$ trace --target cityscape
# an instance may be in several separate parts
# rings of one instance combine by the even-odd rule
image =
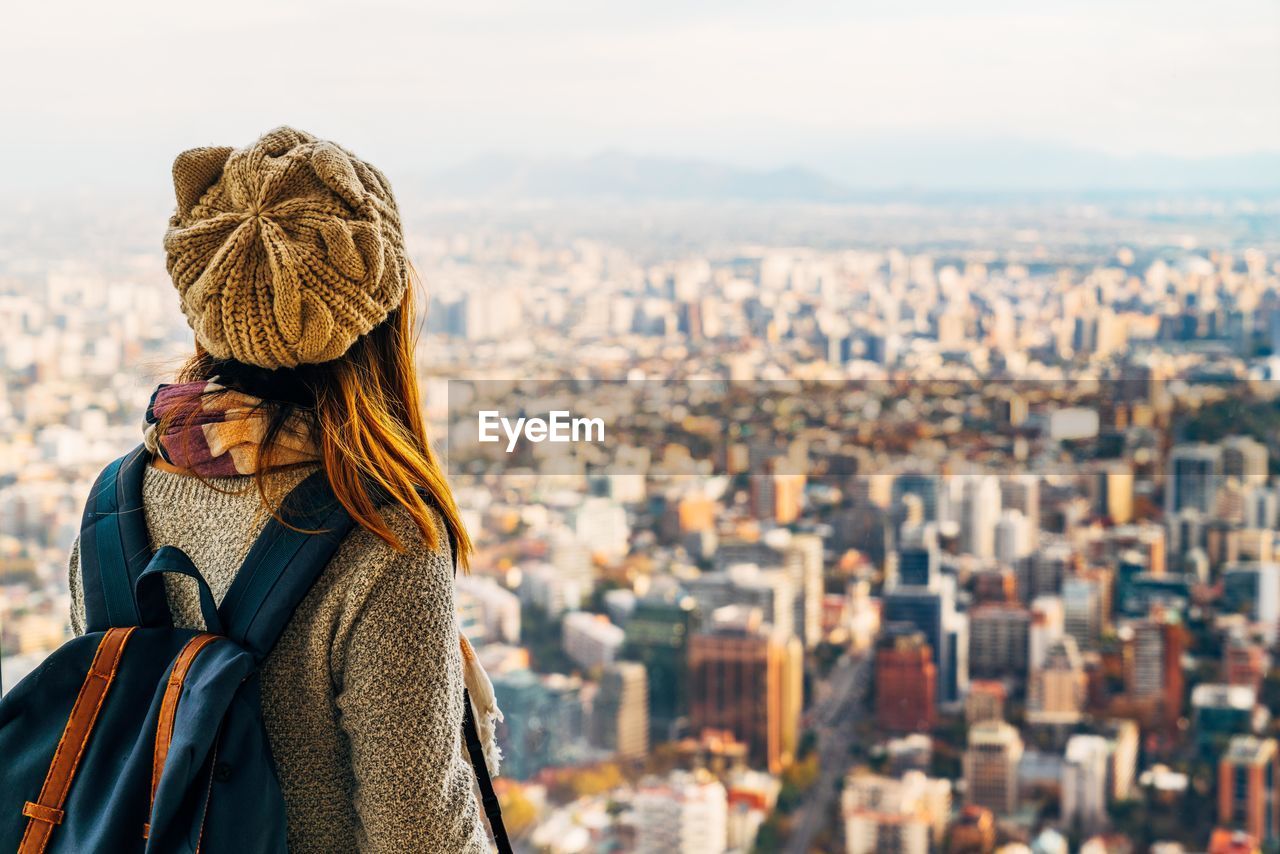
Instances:
[[[833,200],[439,200],[411,188],[401,196],[408,250],[426,293],[418,356],[428,420],[477,552],[456,585],[458,619],[496,687],[504,762],[496,783],[515,848],[528,852],[1115,853],[1280,851],[1280,280],[1280,196],[1242,193],[879,194]],[[11,206],[0,211],[0,670],[7,690],[69,636],[67,558],[94,475],[139,442],[146,400],[192,347],[158,245],[168,211],[151,203],[88,200],[76,205]],[[610,424],[603,450],[542,466],[532,456],[472,456],[459,440],[476,418],[465,384],[519,410],[549,387],[579,415],[632,394],[627,416]]]

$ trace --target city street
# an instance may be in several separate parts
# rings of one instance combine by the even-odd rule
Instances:
[[[814,712],[818,742],[816,748],[822,760],[819,778],[807,794],[804,803],[796,812],[795,822],[785,850],[790,854],[806,854],[827,818],[836,795],[835,781],[847,770],[847,760],[854,732],[851,722],[854,715],[862,713],[871,674],[870,657],[864,653],[843,656],[835,667],[828,681],[830,689],[826,698]]]

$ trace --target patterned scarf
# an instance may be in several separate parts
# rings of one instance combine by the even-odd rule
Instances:
[[[158,454],[170,465],[189,470],[202,477],[222,477],[257,474],[261,460],[260,452],[272,412],[261,399],[225,388],[213,380],[176,384],[161,384],[153,394],[145,414],[144,441],[148,450]],[[289,420],[274,439],[269,460],[273,468],[318,461],[319,453],[303,420],[295,416]]]
[[[145,413],[144,445],[168,463],[206,478],[256,474],[260,463],[260,449],[272,414],[261,399],[227,389],[214,381],[159,385],[153,395]],[[491,682],[465,635],[458,632],[463,671],[489,774],[498,776],[502,755],[496,739],[496,724],[503,720]],[[294,416],[280,431],[274,442],[270,462],[273,468],[319,461],[320,455],[303,420]]]

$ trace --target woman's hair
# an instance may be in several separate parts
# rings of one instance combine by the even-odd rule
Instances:
[[[272,469],[271,456],[274,440],[299,419],[309,427],[334,494],[358,524],[401,552],[406,548],[379,511],[380,504],[395,504],[406,509],[430,549],[440,545],[431,512],[434,506],[452,537],[458,562],[465,567],[472,547],[450,490],[425,434],[414,354],[416,340],[414,287],[410,286],[400,304],[382,323],[356,341],[342,357],[328,362],[271,370],[209,355],[201,346],[179,371],[178,382],[217,381],[220,386],[262,399],[269,419],[254,478],[259,494],[267,501],[265,477]],[[179,411],[171,419],[184,417]]]

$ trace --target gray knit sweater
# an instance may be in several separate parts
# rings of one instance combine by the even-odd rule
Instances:
[[[487,852],[489,847],[472,787],[473,773],[461,750],[463,675],[454,608],[452,565],[442,521],[436,519],[443,549],[411,548],[400,554],[362,528],[351,532],[299,608],[263,667],[261,677],[263,714],[286,805],[291,852]],[[249,477],[213,478],[213,489],[190,477],[148,467],[143,488],[146,522],[153,547],[170,544],[187,552],[220,602],[268,515]],[[202,628],[194,581],[166,578],[175,625]],[[70,559],[73,628],[83,633],[84,609],[77,542]],[[391,511],[388,518],[401,541],[422,544],[418,532],[404,511]],[[278,476],[274,490],[281,494],[308,473],[304,470]]]

